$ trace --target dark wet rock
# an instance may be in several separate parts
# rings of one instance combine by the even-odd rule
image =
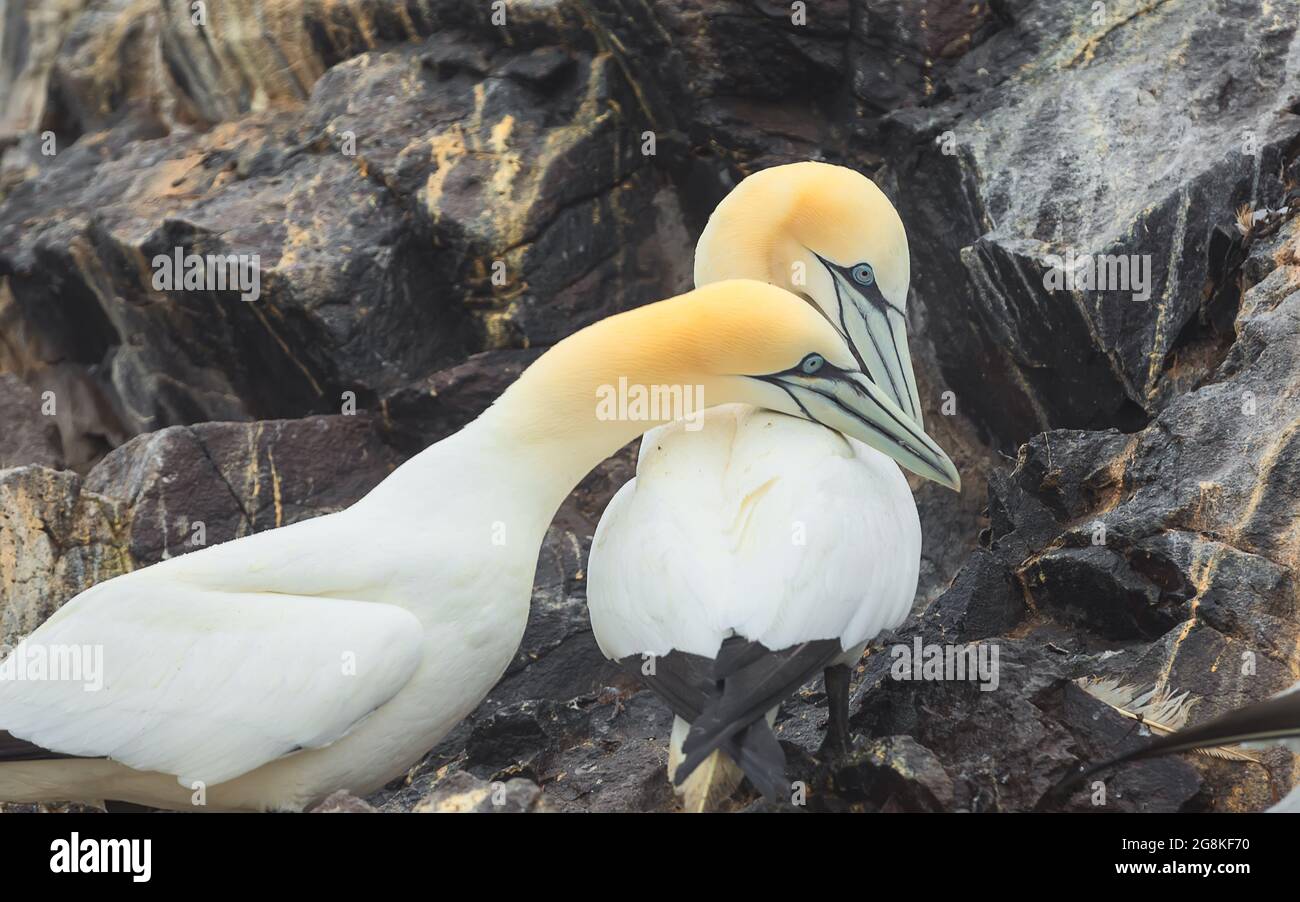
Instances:
[[[693,186],[688,196],[706,216],[729,187],[728,165],[748,171],[792,159],[817,157],[824,146],[834,141],[834,122],[846,112],[840,96],[848,67],[846,56],[853,5],[842,0],[810,5],[798,25],[790,4],[727,2],[619,0],[613,3],[593,5],[592,17],[598,32],[615,36],[618,58],[631,74],[652,127],[667,135],[683,134],[689,142],[719,155],[722,160],[703,159],[698,166],[684,163]]]
[[[487,704],[493,707],[541,698],[566,699],[599,691],[618,671],[600,655],[591,632],[585,597],[585,566],[590,547],[590,536],[552,527],[540,551],[528,626],[520,648],[502,680],[490,693]]]
[[[868,744],[865,750],[893,770],[890,779],[901,784],[889,790],[896,804],[902,805],[909,792],[918,807],[925,808],[925,793],[946,788],[935,766],[951,778],[952,800],[948,810],[985,811],[1031,810],[1078,759],[1108,747],[1117,729],[1131,730],[1133,725],[1086,695],[1088,716],[1062,711],[1063,699],[1078,691],[1071,682],[1070,661],[1033,643],[999,638],[982,643],[998,649],[996,686],[973,679],[895,679],[893,654],[869,655],[855,701],[860,704],[850,722],[868,736],[907,735],[927,751],[903,755],[904,764],[889,764],[890,756]],[[1150,792],[1137,798],[1114,791],[1107,810],[1178,810],[1188,805],[1200,789],[1200,778],[1190,766],[1179,759],[1162,759],[1150,764],[1160,781],[1159,789],[1149,787],[1151,782],[1122,771],[1117,778],[1120,788],[1147,786]],[[908,646],[917,635],[926,643],[938,641],[919,626],[903,631],[898,642]],[[837,781],[840,769],[858,770],[858,759],[831,765]]]
[[[499,28],[472,35],[444,33],[335,62],[296,104],[273,113],[254,111],[197,133],[145,125],[140,115],[80,137],[38,174],[14,188],[0,212],[0,276],[12,297],[13,319],[38,361],[104,365],[131,433],[213,419],[248,419],[336,412],[349,400],[368,408],[476,350],[550,343],[597,318],[674,292],[688,284],[689,251],[675,194],[639,148],[635,97],[607,56],[594,55],[582,41],[562,49],[503,43]],[[184,254],[236,254],[259,274],[258,293],[206,287],[181,291],[154,288],[154,260],[180,250]],[[450,48],[479,51],[487,68],[430,64]]]
[[[933,350],[919,342],[920,349],[913,353],[926,430],[949,454],[962,476],[962,492],[956,495],[946,488],[908,474],[922,526],[922,555],[919,579],[917,608],[927,606],[946,590],[957,572],[977,545],[980,528],[984,525],[989,473],[997,470],[1001,459],[980,441],[976,428],[960,409],[947,403],[941,385],[936,385],[929,375],[938,371],[938,360],[922,355]]]
[[[890,736],[871,740],[836,767],[832,784],[833,802],[850,806],[861,803],[874,810],[889,811],[951,811],[953,800],[953,783],[943,766],[933,754],[909,736]]]
[[[904,0],[866,0],[858,6],[853,32],[851,90],[866,111],[879,115],[903,108],[926,104],[964,89],[964,80],[953,75],[955,63],[1002,28],[1015,7],[1011,4],[992,4],[969,0],[935,4],[922,10]]]
[[[186,101],[163,56],[156,51],[168,5],[163,2],[147,10],[128,0],[102,0],[88,4],[84,12],[73,20],[52,61],[42,117],[42,127],[54,132],[60,145],[70,144],[85,133],[97,131],[134,114],[176,123],[196,121],[192,104]],[[104,65],[109,60],[133,60],[133,65]],[[171,3],[172,8],[179,13],[181,4]]]
[[[1028,585],[1028,591],[1038,604],[1067,623],[1096,632],[1109,639],[1154,639],[1185,619],[1189,613],[1186,593],[1171,594],[1135,569],[1124,555],[1108,547],[1093,546],[1082,548],[1061,548],[1045,552],[1024,569],[1021,575]]]
[[[394,379],[443,362],[456,331],[437,328],[439,314],[417,299],[414,281],[429,279],[410,238],[400,236],[403,216],[341,156],[294,157],[261,178],[238,179],[234,170],[239,155],[292,140],[282,122],[267,118],[234,134],[163,138],[130,144],[119,159],[101,159],[94,147],[104,133],[81,140],[40,178],[17,189],[6,206],[7,251],[1,264],[32,345],[43,361],[63,359],[106,366],[131,432],[212,419],[243,419],[341,410],[347,390],[362,408],[383,383],[372,372],[383,358],[383,372]],[[236,291],[153,291],[152,260],[176,254],[181,253],[259,256],[259,298],[244,302]],[[343,204],[328,236],[311,225],[322,203]],[[410,314],[404,330],[384,339],[384,317]],[[136,186],[141,170],[160,176],[150,186]],[[61,189],[49,192],[40,179],[56,180]],[[282,211],[276,223],[267,223],[267,209]],[[350,298],[350,306],[329,303],[336,296]],[[366,334],[381,344],[364,347]]]
[[[478,715],[446,739],[435,752],[404,781],[369,800],[384,810],[409,810],[449,781],[466,782],[468,776],[476,786],[527,780],[541,785],[548,809],[564,811],[626,811],[671,810],[675,801],[666,777],[667,741],[672,722],[671,714],[648,692],[631,693],[611,688],[563,702],[536,700],[500,706],[483,705]]]
[[[132,114],[147,113],[172,128],[206,128],[266,109],[293,109],[302,105],[321,76],[337,64],[366,53],[422,39],[437,31],[460,29],[484,38],[500,37],[501,29],[490,24],[490,9],[470,0],[415,0],[396,4],[387,0],[361,0],[343,5],[307,0],[287,0],[268,10],[249,0],[229,0],[207,5],[201,18],[190,0],[167,0],[143,7],[128,0],[100,0],[71,22],[65,39],[39,58],[51,71],[46,119],[70,138],[102,128]],[[574,13],[559,4],[513,4],[509,16],[514,46],[529,47],[574,35]],[[86,6],[85,0],[64,0],[67,8]],[[40,82],[31,89],[39,96]]]
[[[383,399],[382,410],[392,426],[395,440],[413,452],[444,438],[462,428],[484,411],[522,372],[541,352],[528,349],[505,349],[472,355],[463,362],[402,387]]]
[[[1300,228],[1292,221],[1277,237],[1252,249],[1251,270],[1260,281],[1245,292],[1235,328],[1238,337],[1221,364],[1198,388],[1172,400],[1147,428],[1135,434],[1054,430],[1028,442],[1010,474],[993,479],[990,489],[990,549],[978,551],[932,610],[963,639],[999,634],[998,624],[984,621],[990,601],[1018,591],[1025,603],[1016,634],[1066,648],[1072,676],[1110,677],[1129,685],[1164,687],[1200,698],[1192,721],[1271,694],[1295,682],[1292,660],[1300,626],[1300,595],[1296,586],[1295,473],[1300,452],[1295,436],[1296,354],[1300,349],[1300,267],[1295,248]],[[1197,797],[1196,805],[1265,805],[1268,783],[1259,768],[1232,762],[1216,764],[1214,792]],[[1148,785],[1144,797],[1163,798],[1161,788]]]
[[[547,794],[560,810],[650,810],[672,805],[672,792],[666,780],[667,742],[673,717],[650,693],[640,692],[626,698],[615,690],[565,702],[524,702],[502,708],[474,729],[466,746],[464,766],[473,773],[488,776],[522,773],[543,782]]]
[[[0,470],[13,467],[31,464],[58,469],[62,467],[62,448],[56,423],[52,418],[42,413],[40,396],[14,375],[0,372],[0,423],[4,424],[4,433],[0,437]]]
[[[44,119],[49,91],[50,73],[67,33],[81,21],[89,0],[28,0],[24,2],[7,3],[0,11],[0,34],[5,45],[0,52],[0,199],[4,196],[6,184],[19,182],[34,173],[42,160],[34,138]]]
[[[440,251],[438,277],[474,312],[487,347],[547,344],[608,313],[685,287],[689,250],[672,193],[640,148],[636,97],[610,59],[569,46],[503,52],[493,43],[467,41],[464,35],[439,34],[412,51],[360,58],[333,68],[318,84],[307,112],[313,129],[332,147],[350,130],[358,136],[358,151],[368,175],[414,205],[417,221]],[[393,122],[381,130],[374,127],[375,115],[393,107]]]
[[[1095,776],[1067,803],[1056,803],[1052,807],[1077,811],[1128,811],[1149,812],[1179,810],[1204,810],[1212,795],[1212,786],[1225,777],[1230,781],[1243,766],[1224,767],[1213,782],[1202,777],[1187,759],[1168,758],[1143,761]],[[1133,720],[1117,717],[1110,708],[1073,684],[1067,684],[1039,698],[1046,714],[1060,720],[1077,744],[1072,750],[1086,761],[1097,761],[1141,746],[1150,739],[1151,731],[1137,725]]]
[[[1013,578],[1004,561],[983,547],[972,552],[950,587],[923,614],[927,627],[948,641],[960,640],[1005,634],[1015,628],[1028,613],[1023,591]]]
[[[17,360],[18,365],[15,369],[23,374],[23,379],[32,392],[40,397],[42,414],[47,409],[54,410],[52,420],[56,427],[62,465],[85,474],[110,450],[130,438],[102,367],[84,367],[70,363],[38,364],[30,368]]]
[[[1169,403],[1168,372],[1190,365],[1203,377],[1216,358],[1191,352],[1208,343],[1221,354],[1232,337],[1205,331],[1214,286],[1232,275],[1210,269],[1208,237],[1242,203],[1257,207],[1279,201],[1282,182],[1259,175],[1284,169],[1300,125],[1293,108],[1300,78],[1289,52],[1297,20],[1268,14],[1257,1],[1218,5],[1181,2],[1105,5],[1100,22],[1087,4],[1027,2],[994,5],[996,30],[953,64],[942,101],[890,111],[883,119],[911,242],[928,250],[914,274],[915,293],[925,311],[922,332],[938,351],[944,377],[997,444],[1008,448],[1049,427],[1138,427]],[[1132,291],[1046,290],[1044,255],[1147,254],[1151,265],[1150,300],[1132,301]]]

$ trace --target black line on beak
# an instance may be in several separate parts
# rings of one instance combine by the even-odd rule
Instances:
[[[773,377],[755,377],[774,385],[782,389],[791,399],[810,422],[825,426],[812,415],[794,393],[788,385],[774,378]]]
[[[870,394],[859,390],[851,381],[845,379],[861,396],[867,399],[899,426],[903,433],[911,440],[910,444],[901,443],[896,435],[892,435],[846,406],[835,396],[810,385],[805,387],[810,391],[823,397],[854,418],[860,421],[894,443],[902,445],[918,457],[939,469],[938,462],[932,459],[929,451],[913,429],[914,424],[909,420],[907,424],[902,421]]]
[[[843,268],[812,252],[831,275],[839,313],[841,331],[864,374],[874,383],[879,384],[869,376],[869,370],[849,334],[845,317],[844,299],[841,293],[839,277],[849,281],[852,276],[846,275]],[[888,303],[874,283],[869,289],[858,293],[883,316],[890,334],[892,348],[902,379],[906,370],[901,361],[892,321],[889,316],[889,311],[899,309]],[[918,413],[909,391],[900,391],[885,361],[885,356],[879,346],[873,331],[867,325],[866,332],[884,368],[892,390],[896,397],[906,398],[912,416],[916,417]]]
[[[934,460],[924,442],[918,440],[916,433],[868,393],[864,392],[849,379],[840,379],[850,384],[859,395],[866,398],[898,425],[904,434],[911,439],[911,443],[901,442],[897,435],[892,434],[846,405],[835,396],[810,385],[802,386],[807,390],[824,398],[845,414],[895,445],[900,445],[920,459],[937,469],[941,469],[938,462]],[[830,429],[835,430],[819,420],[810,412],[793,391],[791,386],[778,377],[786,375],[806,375],[797,370],[788,370],[781,373],[753,377],[777,386],[785,392],[809,420]],[[843,370],[836,369],[837,373],[844,374]]]
[[[846,383],[857,393],[868,400],[897,424],[902,431],[915,441],[919,442],[918,428],[915,422],[909,418],[907,422],[903,422],[891,411],[882,405],[879,400],[868,392],[864,391],[852,380],[848,378],[849,374],[834,367],[833,376],[841,381]],[[809,385],[810,390],[843,406],[837,399]],[[866,375],[864,372],[857,375]]]
[[[830,273],[832,277],[832,285],[835,291],[838,313],[839,311],[840,329],[841,333],[849,347],[861,371],[870,379],[869,371],[855,343],[850,336],[846,325],[844,300],[841,293],[839,280],[835,278],[833,269]],[[824,265],[829,266],[824,259],[818,256]]]
[[[891,305],[886,304],[887,309],[882,311],[889,330],[891,341],[901,377],[905,374],[905,369],[901,361],[901,356],[899,353],[897,339],[894,333],[894,324],[889,315],[889,310],[894,309]],[[905,392],[904,394],[908,402],[912,417],[916,420],[919,416],[919,412],[913,402],[912,396],[910,392]]]

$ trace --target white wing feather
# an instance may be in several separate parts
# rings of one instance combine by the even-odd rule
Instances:
[[[319,748],[340,739],[372,711],[393,697],[412,677],[420,661],[422,628],[414,614],[390,604],[274,592],[294,567],[270,566],[265,556],[280,546],[289,527],[201,551],[100,584],[75,597],[13,651],[16,656],[39,645],[47,650],[71,646],[102,649],[103,688],[89,692],[82,681],[0,680],[0,729],[48,749],[73,755],[111,758],[136,769],[174,774],[187,787],[199,780],[210,786],[238,776],[297,749]],[[204,586],[204,575],[223,571],[241,582],[253,582],[261,568],[271,591],[223,591]]]
[[[808,421],[738,405],[707,410],[703,429],[694,433],[675,423],[645,434],[636,478],[621,488],[604,513],[595,536],[589,564],[588,598],[596,639],[610,658],[679,650],[713,657],[724,638],[734,633],[776,649],[815,639],[839,638],[847,649],[903,622],[915,596],[921,544],[919,520],[907,481],[892,459]]]

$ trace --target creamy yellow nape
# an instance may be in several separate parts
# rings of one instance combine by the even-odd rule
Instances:
[[[763,279],[798,294],[810,294],[809,285],[824,276],[812,251],[845,267],[859,262],[863,248],[871,248],[876,274],[883,294],[901,308],[905,305],[911,271],[906,233],[898,213],[878,186],[862,175],[845,167],[815,162],[799,162],[759,171],[741,181],[711,218],[697,244],[694,275],[697,287],[725,279]]]
[[[507,424],[517,441],[557,442],[559,452],[573,457],[575,442],[597,446],[583,458],[589,468],[645,430],[670,419],[629,422],[598,419],[597,390],[624,377],[630,385],[702,385],[706,407],[734,401],[756,401],[756,394],[742,377],[778,373],[797,366],[805,355],[816,352],[836,366],[851,368],[855,365],[847,345],[813,306],[784,290],[755,280],[740,279],[720,282],[603,320],[559,342],[527,370],[496,402],[488,415]]]

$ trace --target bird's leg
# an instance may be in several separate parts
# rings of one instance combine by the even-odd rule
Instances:
[[[850,667],[845,664],[838,664],[825,668],[824,673],[824,680],[828,703],[828,718],[826,735],[819,751],[819,757],[824,758],[846,756],[852,749],[848,723],[851,673]]]

